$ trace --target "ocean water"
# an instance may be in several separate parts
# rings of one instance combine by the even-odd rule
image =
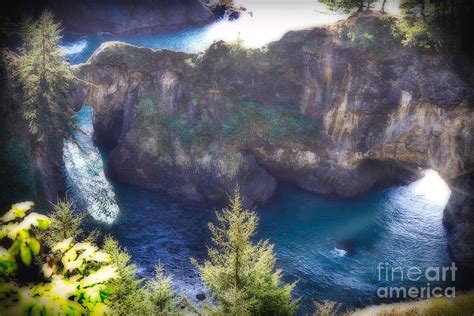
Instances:
[[[342,303],[345,309],[388,300],[377,298],[377,288],[387,286],[428,286],[426,278],[413,282],[396,273],[393,279],[391,270],[378,271],[377,267],[382,264],[390,268],[399,268],[419,267],[422,271],[429,267],[451,266],[448,254],[446,233],[442,223],[443,210],[449,196],[449,189],[434,171],[427,171],[424,178],[405,186],[374,190],[363,196],[348,200],[330,199],[316,196],[286,184],[279,184],[276,199],[267,205],[254,208],[260,217],[258,238],[270,240],[275,246],[278,268],[283,269],[284,280],[290,282],[297,281],[295,295],[301,298],[301,311],[312,311],[312,301],[328,299]],[[173,274],[175,290],[185,293],[194,299],[197,293],[205,293],[196,271],[190,262],[190,258],[205,259],[210,239],[207,223],[215,221],[215,209],[184,207],[162,194],[116,183],[106,177],[107,153],[96,147],[93,142],[91,132],[91,108],[85,105],[77,115],[80,125],[85,132],[78,133],[77,144],[66,143],[64,149],[66,166],[65,171],[70,196],[85,207],[92,217],[91,226],[100,226],[104,233],[111,233],[129,251],[138,267],[140,275],[147,277],[153,274],[154,266],[160,262],[169,274]],[[448,286],[451,282],[442,282],[442,286]],[[431,281],[431,286],[438,284]]]
[[[228,41],[240,40],[245,47],[257,48],[279,39],[288,31],[323,25],[347,18],[348,14],[343,14],[331,12],[323,5],[313,0],[299,0],[296,5],[292,2],[286,1],[275,1],[267,2],[259,0],[241,0],[237,2],[248,9],[238,19],[232,21],[225,19],[206,25],[198,27],[193,27],[179,31],[142,35],[124,35],[118,36],[108,33],[99,33],[82,36],[75,34],[65,34],[61,44],[63,52],[70,63],[75,64],[85,62],[102,43],[108,41],[121,41],[131,44],[156,49],[165,49],[193,53],[197,53],[205,50],[215,41],[221,40]]]
[[[204,51],[216,40],[233,41],[239,39],[244,46],[251,48],[257,48],[279,39],[288,31],[320,26],[346,19],[350,14],[331,11],[324,5],[314,0],[298,0],[297,2],[284,0],[239,0],[235,3],[248,9],[241,14],[239,19],[231,21],[224,19],[211,24],[198,27],[194,27],[175,32],[166,32],[157,34],[116,36],[108,33],[91,34],[84,36],[73,34],[65,34],[62,43],[62,48],[68,60],[73,64],[85,62],[102,43],[108,41],[121,41],[154,49],[165,49],[193,53]],[[399,0],[386,0],[385,12],[394,15],[400,15]],[[372,10],[380,10],[382,0],[373,1]]]

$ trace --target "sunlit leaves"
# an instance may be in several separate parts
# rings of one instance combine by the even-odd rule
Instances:
[[[1,221],[5,223],[14,220],[18,218],[22,218],[24,217],[26,212],[31,209],[34,205],[34,203],[29,201],[25,202],[24,202],[13,204],[10,210],[1,217],[0,220]]]
[[[16,223],[11,222],[6,225],[2,226],[0,236],[2,238],[6,236],[12,240],[15,240],[18,236],[23,239],[24,239],[28,231],[33,227],[37,227],[40,229],[46,229],[49,225],[50,221],[46,216],[36,213],[31,213],[20,222],[14,222]]]
[[[31,249],[27,247],[25,243],[20,246],[20,256],[22,261],[25,265],[29,266],[31,265],[32,255]]]
[[[57,243],[52,249],[53,251],[57,251],[64,252],[70,248],[72,243],[72,237],[70,238],[65,239],[62,241]]]
[[[114,267],[110,266],[104,266],[100,268],[100,269],[84,278],[81,282],[80,281],[82,287],[89,287],[95,284],[102,283],[110,279],[115,277],[116,273],[115,275],[116,270]]]
[[[8,250],[2,247],[0,247],[0,276],[1,274],[6,275],[8,275],[15,271],[17,267],[15,259]]]
[[[36,239],[32,238],[30,238],[28,242],[28,244],[33,254],[38,255],[40,251],[40,244]]]
[[[12,243],[8,251],[11,257],[19,256],[22,263],[27,266],[31,265],[33,255],[39,254],[40,250],[40,244],[36,238],[30,234],[31,227],[36,227],[40,229],[45,229],[50,225],[50,220],[45,216],[34,212],[26,215],[34,205],[34,202],[25,202],[13,204],[10,210],[3,215],[0,220],[3,224],[0,228],[0,240],[6,237],[12,241]],[[0,265],[7,267],[13,266],[9,260],[4,261],[0,258]],[[11,269],[7,268],[1,270],[5,273],[12,273]]]
[[[34,269],[34,259],[36,255],[41,255],[41,244],[36,238],[32,228],[47,229],[52,222],[48,217],[35,213],[27,214],[33,205],[32,201],[13,205],[10,211],[1,217],[0,239],[10,240],[8,249],[0,247],[0,274],[3,278],[3,282],[0,282],[0,310],[7,310],[12,314],[45,315],[102,315],[108,312],[107,302],[110,292],[106,283],[116,276],[116,267],[110,264],[110,256],[89,242],[75,243],[72,237],[63,240],[52,246],[54,253],[46,256],[46,262],[40,265],[45,280],[34,283],[21,284],[10,278],[16,272],[18,267],[16,257],[24,266]]]

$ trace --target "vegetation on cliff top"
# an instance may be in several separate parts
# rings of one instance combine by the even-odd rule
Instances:
[[[472,40],[465,38],[466,31],[473,25],[469,14],[472,14],[472,5],[466,1],[460,0],[444,1],[410,0],[401,0],[400,5],[403,15],[394,25],[394,34],[401,42],[405,46],[423,48],[450,49],[462,49],[467,50],[472,49]],[[321,0],[319,1],[326,4],[332,9],[346,12],[350,12],[355,9],[360,12],[364,10],[368,11],[372,8],[375,1],[369,0]],[[384,12],[386,0],[382,1],[381,11]]]
[[[174,141],[178,140],[184,149],[190,149],[205,148],[214,143],[218,142],[244,149],[251,144],[260,143],[286,144],[295,143],[305,146],[315,147],[319,140],[319,124],[302,115],[297,106],[289,104],[277,106],[267,106],[255,101],[249,101],[238,98],[228,101],[227,110],[221,119],[217,120],[205,116],[200,119],[194,119],[184,112],[177,115],[167,115],[160,110],[159,105],[153,96],[145,96],[140,99],[138,107],[137,126],[139,126],[140,139],[154,139],[157,149],[163,154],[169,154]]]

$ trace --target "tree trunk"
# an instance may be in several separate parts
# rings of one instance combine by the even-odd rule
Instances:
[[[381,12],[384,13],[385,13],[385,9],[383,8],[385,8],[386,0],[383,0],[381,8]]]
[[[421,8],[421,15],[423,20],[425,20],[425,0],[420,0]]]

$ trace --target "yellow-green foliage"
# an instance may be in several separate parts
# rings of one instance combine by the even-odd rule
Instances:
[[[368,307],[371,315],[384,316],[469,316],[474,315],[474,293],[473,291],[465,293],[456,293],[456,297],[452,298],[441,297],[439,298],[433,298],[403,303],[396,303],[395,306],[388,305],[386,306],[382,305],[380,306]],[[365,309],[354,312],[355,314],[362,315],[366,313]]]
[[[395,37],[399,38],[404,46],[412,47],[427,48],[441,47],[441,41],[440,34],[436,32],[436,25],[431,21],[406,17],[401,19],[398,23],[394,25],[393,33]]]
[[[26,213],[32,208],[34,202],[25,202],[12,205],[11,209],[0,218],[2,225],[0,229],[0,240],[9,239],[11,244],[9,248],[0,247],[0,272],[3,276],[12,274],[16,269],[16,257],[19,256],[22,263],[27,266],[31,266],[33,255],[38,255],[40,251],[40,245],[37,239],[30,232],[33,227],[37,227],[42,230],[46,229],[50,223],[49,219],[43,215],[35,213],[31,213],[25,217]]]
[[[255,212],[243,209],[239,192],[237,189],[228,207],[217,214],[218,225],[208,224],[212,234],[213,247],[208,249],[209,258],[202,266],[193,260],[205,285],[211,292],[215,300],[219,305],[216,312],[232,315],[290,315],[296,310],[297,302],[292,299],[291,294],[295,284],[284,284],[281,280],[281,270],[275,269],[275,257],[273,251],[273,245],[266,241],[252,242],[258,223],[258,218]]]
[[[469,316],[474,315],[474,292],[463,294],[458,294],[455,298],[451,299],[445,298],[437,298],[432,300],[432,302],[422,309],[420,314],[430,316]]]
[[[446,23],[447,20],[445,16],[446,12],[445,8],[441,10],[440,6],[441,2],[425,1],[422,7],[421,1],[413,0],[402,0],[399,5],[404,14],[403,18],[394,26],[394,35],[399,38],[404,46],[423,48],[435,48],[439,49],[445,46],[451,45],[452,37],[456,37],[454,33],[449,33],[453,31]]]
[[[370,1],[364,0],[319,0],[319,2],[326,4],[331,10],[342,11],[340,12],[348,13],[352,11],[356,8],[362,9],[366,4],[370,3]]]
[[[20,263],[33,269],[33,255],[39,259],[41,245],[36,237],[34,227],[40,230],[45,230],[50,226],[51,220],[46,216],[33,212],[29,213],[34,204],[33,202],[24,202],[16,204],[0,218],[2,224],[1,228],[0,239],[2,245],[11,244],[8,249],[0,247],[0,312],[7,312],[13,315],[75,315],[94,314],[101,315],[107,312],[106,302],[110,291],[104,283],[116,276],[116,267],[110,264],[110,256],[88,242],[75,243],[69,238],[55,244],[52,250],[56,252],[46,256],[47,260],[43,264],[36,262],[36,266],[41,266],[42,279],[34,283],[24,283],[14,277]]]

